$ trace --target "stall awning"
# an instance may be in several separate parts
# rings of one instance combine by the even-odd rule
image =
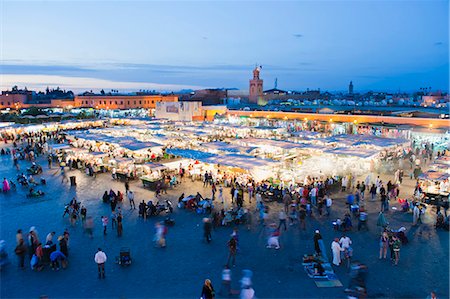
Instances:
[[[275,161],[266,159],[262,159],[250,156],[245,155],[233,154],[227,155],[222,155],[215,157],[209,158],[209,163],[214,164],[218,164],[226,166],[235,167],[240,168],[246,170],[251,170],[258,167],[276,167],[279,163]]]
[[[58,150],[67,149],[71,148],[70,145],[66,144],[52,144],[50,147],[54,150]]]
[[[120,142],[119,145],[121,147],[131,151],[136,151],[154,148],[157,147],[162,147],[162,144],[161,144],[154,142],[134,142],[130,143],[126,142]]]
[[[418,178],[423,180],[438,181],[443,181],[449,178],[450,176],[450,174],[443,172],[431,170],[429,170],[419,175]]]
[[[168,169],[168,167],[162,164],[155,163],[149,162],[147,163],[146,163],[143,165],[149,168],[154,171],[161,171],[167,169]]]
[[[346,156],[350,156],[362,158],[369,158],[374,156],[378,154],[378,151],[373,149],[353,148],[345,148],[340,148],[328,149],[324,150],[324,152],[329,154],[333,154]]]
[[[171,148],[173,149],[166,149],[166,153],[180,157],[196,160],[207,163],[211,163],[208,159],[213,157],[217,157],[218,155],[200,151],[188,149],[177,149]]]
[[[224,142],[211,142],[207,143],[203,143],[200,145],[206,149],[236,153],[248,153],[255,149],[255,147],[239,146],[237,145]]]
[[[383,148],[406,144],[410,142],[406,139],[400,138],[387,138],[368,135],[356,135],[340,134],[342,135],[337,135],[325,138],[317,139],[325,143],[337,143],[341,145],[348,146],[358,146],[365,145],[378,147]]]
[[[250,146],[261,147],[259,148],[268,147],[273,147],[282,149],[289,150],[301,147],[301,145],[293,142],[275,140],[271,139],[246,138],[248,139],[243,139],[238,142],[240,142]]]
[[[115,161],[118,165],[121,164],[129,164],[134,163],[134,159],[130,158],[115,158],[110,161]]]

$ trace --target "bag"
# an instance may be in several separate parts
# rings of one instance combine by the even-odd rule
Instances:
[[[21,247],[17,246],[16,245],[15,251],[14,251],[16,255],[20,255],[23,254],[23,249]]]
[[[34,268],[38,263],[38,258],[34,253],[30,261],[30,264],[32,271]]]

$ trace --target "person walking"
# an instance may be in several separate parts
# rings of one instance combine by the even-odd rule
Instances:
[[[306,230],[306,210],[302,207],[301,206],[299,213],[299,223],[300,227],[304,230]]]
[[[398,265],[400,252],[401,242],[396,236],[393,236],[392,239],[392,245],[394,253],[394,265]]]
[[[415,204],[414,208],[413,209],[413,226],[416,226],[418,223],[420,219],[420,210],[418,206],[418,204]]]
[[[371,201],[375,201],[377,192],[377,188],[375,184],[372,184],[371,188],[370,188],[369,192],[371,196]]]
[[[82,223],[84,223],[86,219],[87,211],[86,207],[83,205],[82,204],[80,211],[80,212]]]
[[[105,278],[105,262],[107,261],[107,257],[105,253],[106,252],[103,252],[101,248],[98,248],[98,250],[94,257],[94,260],[97,265],[98,271],[98,279]]]
[[[123,217],[121,213],[120,212],[117,216],[117,233],[118,237],[121,237],[123,232]]]
[[[322,237],[319,230],[316,230],[314,236],[314,246],[316,254],[320,256],[321,254],[321,250],[319,242],[322,238]]]
[[[225,265],[223,270],[222,271],[222,285],[220,291],[220,295],[223,297],[227,297],[231,295],[231,272],[230,268],[226,265]]]
[[[113,210],[110,217],[111,219],[112,229],[114,229],[117,225],[117,215],[115,210]]]
[[[85,231],[85,233],[92,239],[93,237],[93,233],[94,221],[92,217],[90,215],[89,218],[88,216],[84,225]]]
[[[282,227],[280,226],[284,226],[284,230],[286,231],[287,229],[286,222],[287,216],[284,210],[281,210],[279,213],[279,221],[278,230]]]
[[[389,238],[387,232],[383,232],[381,235],[380,240],[380,244],[379,259],[383,259],[382,258],[386,259],[387,251],[389,244]]]
[[[103,229],[103,234],[106,235],[107,235],[108,218],[109,217],[103,216],[101,217],[101,218]]]
[[[214,299],[215,297],[215,292],[211,282],[209,279],[206,279],[202,288],[201,299]]]
[[[212,225],[211,220],[210,218],[203,218],[204,228],[204,236],[207,243],[210,243],[212,240],[211,233],[212,229]]]
[[[25,268],[24,264],[25,258],[25,256],[27,252],[27,247],[25,244],[23,239],[20,239],[18,244],[15,249],[15,253],[18,257],[19,261],[19,269],[20,267],[23,271]]]
[[[212,196],[212,200],[215,200],[215,194],[217,189],[215,183],[213,183],[211,184]]]
[[[229,251],[228,261],[227,262],[227,266],[230,267],[230,262],[232,259],[232,265],[234,268],[235,264],[235,260],[237,248],[237,242],[235,238],[233,237],[231,237],[229,241],[227,243]]]
[[[330,215],[332,203],[332,200],[328,194],[327,194],[325,198],[326,213],[328,217]]]
[[[130,204],[130,210],[132,209],[136,209],[135,207],[134,196],[134,192],[130,190],[128,190],[126,194]]]

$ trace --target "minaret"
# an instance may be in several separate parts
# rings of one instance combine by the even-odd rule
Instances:
[[[261,68],[257,66],[253,71],[253,79],[250,80],[249,91],[249,102],[252,103],[258,104],[258,102],[261,102],[263,97],[263,80],[261,80],[259,76]]]
[[[354,87],[352,81],[350,81],[349,88],[348,87],[349,94],[353,94],[353,89]]]

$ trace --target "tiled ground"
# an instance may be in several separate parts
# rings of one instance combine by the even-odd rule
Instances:
[[[136,298],[140,297],[169,298],[198,298],[204,278],[210,278],[216,289],[220,288],[221,270],[227,259],[226,243],[232,228],[221,228],[213,232],[213,243],[207,244],[203,241],[202,216],[175,208],[176,225],[169,229],[166,249],[153,248],[154,221],[160,221],[164,217],[152,218],[145,222],[137,217],[137,210],[130,211],[127,201],[123,206],[124,214],[124,234],[121,239],[111,232],[105,237],[101,234],[101,214],[110,214],[109,206],[101,202],[101,196],[106,189],[124,190],[124,183],[114,182],[108,174],[103,174],[93,179],[76,170],[68,173],[77,176],[78,186],[72,187],[61,181],[55,169],[49,170],[43,160],[44,176],[49,183],[41,189],[48,195],[41,199],[26,199],[25,190],[18,186],[18,191],[0,195],[0,239],[6,240],[12,264],[1,272],[1,298],[36,298],[43,294],[53,298],[80,298],[84,297],[101,298]],[[349,236],[353,239],[354,256],[369,266],[368,288],[370,297],[412,298],[425,298],[431,290],[436,290],[440,298],[449,297],[449,236],[447,232],[436,232],[432,226],[435,211],[428,211],[424,225],[411,229],[412,215],[391,210],[387,216],[393,228],[407,227],[410,243],[401,249],[401,262],[396,268],[387,261],[378,261],[378,229],[376,224],[379,201],[368,204],[370,232],[350,232]],[[339,236],[331,227],[332,219],[344,214],[344,194],[333,194],[334,204],[331,218],[323,217],[308,219],[306,233],[293,226],[280,238],[282,247],[279,251],[266,249],[264,232],[255,222],[251,230],[240,227],[240,250],[237,257],[237,266],[233,270],[233,287],[237,288],[242,269],[251,269],[254,273],[254,288],[258,298],[344,298],[343,288],[317,288],[313,281],[305,274],[301,264],[302,255],[313,251],[313,231],[319,228],[328,249],[334,236]],[[50,230],[61,234],[66,227],[70,232],[70,263],[68,269],[55,272],[47,268],[41,272],[33,272],[28,268],[24,271],[17,269],[17,261],[14,253],[15,233],[18,228],[27,230],[32,226],[36,226],[42,240]],[[94,239],[84,236],[81,224],[71,228],[67,218],[61,218],[64,206],[74,195],[88,208],[88,214],[95,217]],[[203,194],[210,194],[197,182],[187,181],[164,196],[175,202],[181,193],[194,194],[199,191]],[[106,267],[106,280],[98,280],[96,266],[92,258],[100,245],[109,257]],[[113,263],[122,246],[130,246],[134,263],[127,269]],[[0,156],[0,177],[12,178],[17,174],[9,157]],[[130,188],[136,192],[136,202],[153,198],[155,193],[142,189],[140,182],[133,182]],[[334,269],[345,287],[349,279],[346,267]],[[406,179],[402,188],[402,196],[409,196],[413,182]],[[272,217],[276,217],[276,212],[280,204],[272,203]],[[22,161],[21,166],[24,170],[30,163]],[[229,189],[225,188],[223,193],[229,198]]]

